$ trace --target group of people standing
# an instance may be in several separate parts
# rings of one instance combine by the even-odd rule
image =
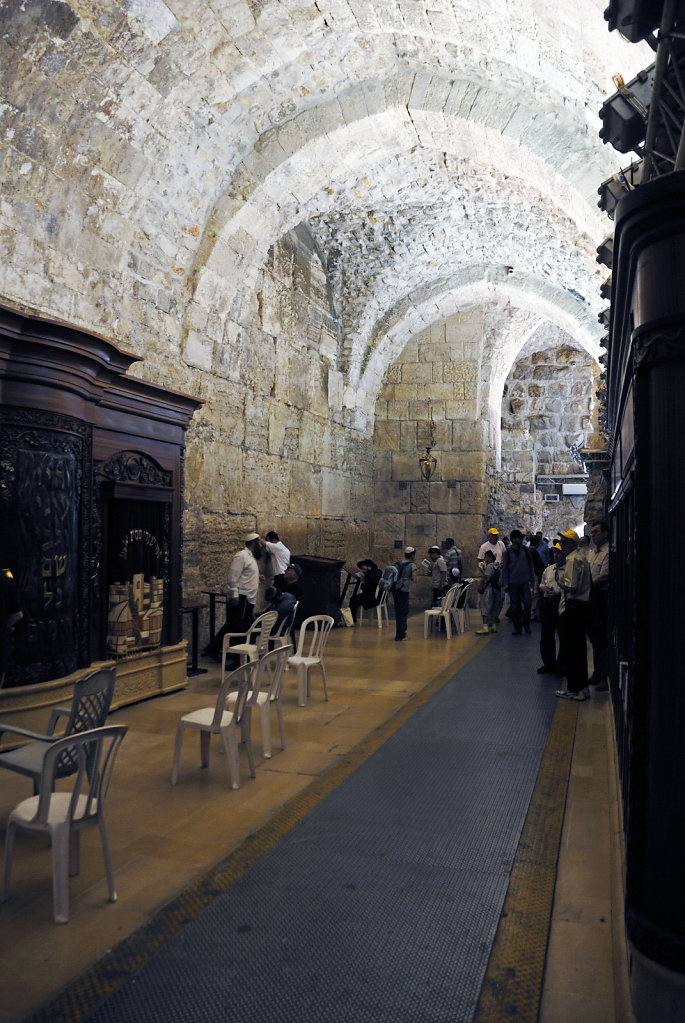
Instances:
[[[409,601],[411,586],[416,580],[417,567],[414,561],[416,551],[413,546],[407,546],[404,552],[404,558],[396,562],[396,577],[391,590],[395,608],[396,630],[395,641],[400,642],[407,638],[407,622],[409,611]],[[379,604],[380,596],[379,585],[384,574],[372,559],[367,558],[357,562],[361,584],[358,592],[351,597],[349,605],[353,624],[356,624],[360,608],[371,609]]]
[[[294,605],[301,597],[300,580],[302,571],[299,565],[291,563],[291,554],[276,532],[271,530],[262,537],[256,532],[246,535],[243,549],[232,558],[228,569],[226,594],[227,604],[226,622],[203,651],[203,655],[221,662],[224,635],[228,633],[246,633],[254,619],[260,582],[268,583],[264,593],[265,606],[263,610],[274,610],[278,611],[277,628],[282,619],[292,614]],[[259,570],[263,561],[263,571]]]
[[[543,662],[537,672],[566,676],[566,687],[556,692],[560,698],[583,700],[589,697],[589,685],[607,689],[609,637],[608,604],[609,572],[609,530],[606,522],[599,520],[591,523],[589,551],[581,550],[581,539],[573,529],[561,531],[550,545],[540,532],[525,538],[521,530],[514,529],[505,540],[493,526],[478,551],[480,606],[483,623],[477,634],[496,632],[506,594],[509,599],[508,615],[515,635],[530,634],[534,615],[541,623],[540,649]],[[277,610],[280,618],[288,616],[301,595],[300,585],[301,567],[291,562],[290,552],[273,530],[262,537],[253,532],[246,537],[244,547],[230,562],[227,583],[227,622],[202,653],[220,661],[224,634],[247,632],[253,620],[260,582],[267,582],[264,610]],[[429,547],[423,564],[431,577],[433,603],[438,603],[446,590],[461,578],[461,553],[450,536],[442,544]],[[395,642],[406,640],[411,588],[417,577],[416,547],[406,546],[403,558],[397,561],[391,590],[395,609]],[[364,558],[356,564],[361,585],[349,602],[353,624],[361,607],[372,608],[378,604],[382,571],[371,558]],[[592,643],[594,669],[592,677],[588,677],[587,637]],[[264,571],[260,572],[259,562],[264,561]]]
[[[423,564],[431,578],[433,604],[439,603],[445,592],[461,578],[462,551],[456,547],[454,537],[446,537],[441,547],[436,544],[429,547]],[[404,557],[396,562],[397,576],[391,589],[395,611],[396,629],[395,642],[401,642],[407,638],[407,623],[409,612],[411,585],[416,582],[418,569],[415,561],[416,547],[406,546]],[[351,597],[349,605],[353,624],[356,624],[359,608],[373,608],[378,604],[380,597],[379,586],[383,573],[373,560],[367,558],[357,562],[361,584],[358,592]]]
[[[582,700],[589,699],[589,685],[594,685],[600,691],[608,688],[609,624],[608,594],[609,584],[609,530],[606,521],[598,520],[591,524],[589,550],[581,549],[581,539],[574,529],[560,531],[551,547],[539,532],[525,546],[522,531],[511,530],[508,546],[493,526],[488,532],[488,537],[479,550],[479,557],[482,627],[478,635],[496,631],[505,594],[509,594],[510,604],[508,614],[513,624],[513,635],[529,634],[533,606],[541,625],[540,649],[543,662],[537,672],[565,676],[567,685],[555,693],[560,698]],[[587,638],[593,649],[593,675],[588,677]]]

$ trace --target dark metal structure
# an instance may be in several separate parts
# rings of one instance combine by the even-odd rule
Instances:
[[[613,0],[605,15],[611,29],[618,28],[631,42],[646,38],[657,54],[654,64],[603,104],[603,137],[621,151],[633,150],[640,160],[599,187],[600,205],[615,222],[614,235],[600,247],[598,259],[611,267],[611,302],[606,379],[606,418],[611,448],[610,520],[612,535],[611,601],[615,654],[611,689],[622,791],[626,862],[625,921],[629,943],[633,1008],[641,1023],[658,1023],[685,1018],[685,874],[682,869],[685,838],[685,688],[682,683],[685,642],[680,618],[679,575],[670,580],[671,547],[681,532],[685,492],[685,230],[685,3],[680,0]]]
[[[679,559],[668,552],[681,531],[685,499],[685,290],[681,266],[685,265],[685,171],[646,184],[618,204],[614,244],[614,287],[608,385],[609,424],[613,433],[610,513],[614,552],[612,583],[615,659],[612,691],[623,799],[626,846],[626,928],[631,947],[634,1006],[639,1019],[651,1023],[685,1017],[685,873],[682,868],[685,837],[685,690],[682,679],[685,650],[679,595],[679,570],[669,573]],[[661,1012],[661,1003],[680,1006],[674,1016]]]

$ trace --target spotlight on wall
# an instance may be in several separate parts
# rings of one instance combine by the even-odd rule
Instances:
[[[603,243],[597,248],[597,262],[605,265],[610,269],[612,269],[613,261],[613,234],[605,239]]]
[[[628,168],[619,172],[603,182],[598,189],[599,198],[598,205],[599,209],[607,213],[610,219],[614,219],[615,208],[622,197],[627,194],[641,183],[643,161],[632,162]]]
[[[421,476],[424,481],[429,481],[437,465],[437,459],[430,453],[435,445],[435,424],[433,419],[431,398],[428,398],[428,427],[430,444],[425,447],[425,454],[419,456],[419,464]]]
[[[598,113],[604,125],[599,132],[599,137],[619,151],[625,153],[636,149],[645,139],[655,68],[653,63],[647,69],[640,71],[633,80],[619,89],[615,94],[605,101]]]
[[[608,24],[609,32],[617,29],[622,36],[630,42],[637,42],[644,39],[660,25],[664,6],[663,0],[610,0],[608,7],[604,10],[604,17]]]

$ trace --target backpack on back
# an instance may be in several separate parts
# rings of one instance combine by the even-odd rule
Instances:
[[[401,582],[402,573],[400,563],[396,562],[388,566],[384,569],[378,585],[381,591],[392,591],[396,590]]]
[[[461,579],[461,552],[455,547],[453,547],[444,554],[447,567],[447,575],[450,582]]]

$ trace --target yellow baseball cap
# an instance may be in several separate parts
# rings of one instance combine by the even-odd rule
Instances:
[[[574,530],[570,529],[569,530],[561,532],[560,531],[558,535],[566,539],[568,539],[578,543],[580,539],[577,533]]]
[[[499,535],[499,531],[497,529],[493,527],[488,530],[488,534],[493,535]]]

